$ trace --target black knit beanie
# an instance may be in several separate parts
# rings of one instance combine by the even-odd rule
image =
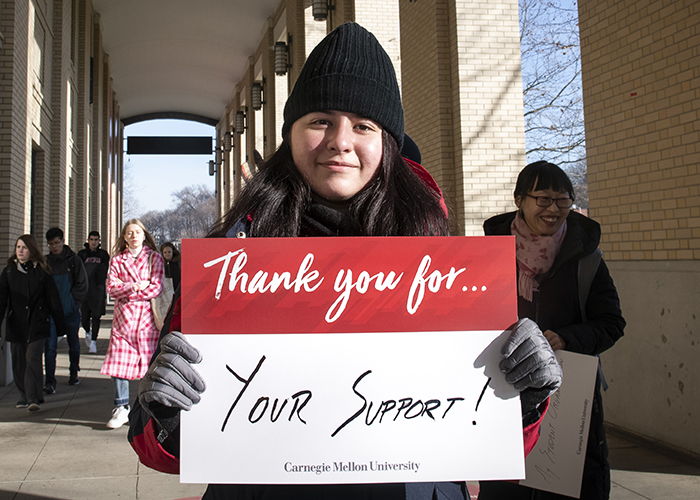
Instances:
[[[344,23],[328,34],[312,51],[305,63],[284,108],[283,137],[287,134],[296,120],[311,112],[333,110],[353,113],[377,122],[392,135],[401,149],[404,139],[404,115],[396,75],[391,60],[374,35],[357,23]]]

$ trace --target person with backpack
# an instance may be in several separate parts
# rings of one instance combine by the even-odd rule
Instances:
[[[98,337],[101,320],[106,311],[106,282],[110,258],[109,253],[100,247],[100,232],[92,230],[88,236],[88,242],[84,244],[84,248],[77,253],[83,262],[88,276],[89,290],[83,303],[81,312],[83,328],[86,332],[85,341],[90,354],[97,354],[96,341]]]
[[[612,347],[623,334],[626,323],[621,313],[619,297],[607,267],[598,249],[601,236],[600,224],[570,209],[575,199],[571,181],[560,167],[545,161],[528,164],[519,174],[514,193],[517,210],[490,218],[484,224],[485,235],[515,235],[518,279],[518,314],[520,318],[530,318],[538,325],[554,351],[561,349],[588,355],[597,355]],[[601,391],[601,370],[595,386],[590,428],[582,481],[581,499],[596,500],[609,498],[610,476],[607,447],[604,429]],[[510,482],[489,482],[481,481],[479,500],[514,499],[564,499],[569,497],[533,489]]]
[[[46,256],[59,292],[64,313],[66,326],[66,334],[69,350],[69,376],[68,385],[74,386],[79,384],[78,378],[80,354],[79,330],[81,319],[81,305],[88,291],[88,278],[83,262],[71,248],[65,244],[63,230],[54,226],[46,232],[46,239],[50,251]],[[56,327],[52,323],[51,336],[46,340],[45,353],[45,380],[44,393],[49,394],[55,394],[57,381],[55,375],[58,337]]]

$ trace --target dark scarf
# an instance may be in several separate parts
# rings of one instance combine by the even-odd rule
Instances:
[[[302,218],[300,232],[300,236],[307,237],[332,236],[355,236],[360,234],[360,227],[356,220],[348,214],[325,206],[318,203],[313,203],[306,211]]]

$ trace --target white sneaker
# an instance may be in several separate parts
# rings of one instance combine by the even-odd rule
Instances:
[[[89,353],[92,354],[96,354],[97,352],[96,345],[96,341],[92,340],[90,343],[89,348]]]
[[[112,418],[107,422],[106,426],[111,429],[119,428],[128,422],[128,418],[129,410],[128,406],[120,406],[113,409]]]
[[[85,343],[87,347],[89,347],[91,346],[92,338],[92,334],[91,330],[88,332],[86,332],[85,337]]]

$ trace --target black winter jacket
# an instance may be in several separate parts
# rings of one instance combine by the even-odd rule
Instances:
[[[101,314],[105,314],[106,291],[106,283],[109,267],[110,256],[108,252],[99,247],[94,251],[91,250],[86,242],[85,248],[79,251],[77,255],[82,261],[86,271],[88,282],[88,292],[83,302],[93,310],[101,312]]]
[[[169,261],[164,259],[164,277],[173,279],[173,289],[177,289],[179,287],[181,278],[181,265],[179,257],[177,261]]]
[[[56,284],[64,311],[64,315],[68,315],[80,310],[80,306],[88,291],[88,283],[87,274],[83,262],[68,245],[64,245],[61,255],[47,254],[46,257]]]
[[[618,295],[605,263],[601,258],[585,302],[585,322],[582,313],[578,272],[581,259],[595,252],[600,240],[601,232],[599,223],[572,211],[567,218],[567,232],[559,252],[550,270],[546,273],[537,277],[539,288],[534,294],[532,303],[518,295],[518,316],[533,319],[543,332],[551,329],[566,341],[566,350],[589,355],[596,355],[610,348],[622,335],[626,323],[621,313]],[[610,476],[601,392],[600,376],[596,382],[583,474],[580,498],[586,500],[604,500],[610,497]],[[534,492],[529,488],[508,482],[481,482],[479,500],[498,500],[505,498],[512,500],[557,500],[568,498],[554,493],[540,491]],[[489,218],[484,224],[485,235],[511,235],[510,227],[516,213],[512,212]]]
[[[17,261],[7,265],[0,275],[0,323],[7,312],[7,341],[17,343],[27,343],[50,336],[50,316],[54,317],[58,335],[65,335],[65,321],[62,307],[56,285],[52,276],[45,271],[40,266],[30,262],[26,269],[19,270]]]
[[[567,218],[567,232],[559,252],[551,268],[546,274],[538,276],[539,290],[535,292],[532,303],[518,295],[518,314],[520,318],[527,317],[535,321],[542,331],[553,330],[566,341],[566,350],[589,355],[596,355],[610,348],[622,335],[626,324],[621,313],[618,295],[605,262],[601,260],[591,286],[585,307],[587,322],[583,322],[580,304],[578,280],[578,263],[581,258],[594,252],[599,244],[601,233],[599,223],[572,211]],[[485,235],[511,235],[510,226],[517,212],[511,212],[490,218],[484,224]]]

